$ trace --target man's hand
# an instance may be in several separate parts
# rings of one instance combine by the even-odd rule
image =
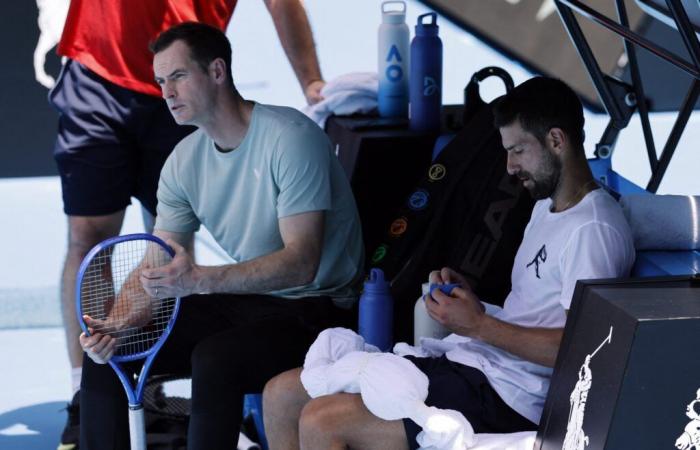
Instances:
[[[432,318],[453,332],[463,336],[474,337],[478,336],[481,325],[485,316],[484,307],[468,286],[454,289],[449,297],[437,288],[430,294],[426,295],[424,299],[428,313]],[[450,278],[451,282],[459,282],[454,278]]]
[[[325,81],[321,80],[314,80],[307,84],[304,90],[304,94],[308,105],[312,105],[317,103],[323,100],[324,98],[321,93],[322,88],[326,85]]]
[[[467,281],[464,276],[449,267],[445,267],[440,270],[436,270],[429,273],[429,282],[432,284],[440,284],[455,283],[459,284],[463,288],[468,288],[469,285]]]
[[[201,278],[201,268],[195,264],[193,259],[185,249],[185,248],[172,239],[168,239],[166,242],[175,252],[175,256],[170,264],[156,268],[145,269],[141,271],[140,280],[144,289],[150,297],[161,299],[163,298],[182,297],[195,293],[199,293],[198,283]]]
[[[83,332],[79,337],[79,341],[82,348],[93,361],[98,364],[105,364],[113,356],[117,341],[109,335],[104,333],[108,333],[114,330],[113,325],[107,320],[99,320],[93,319],[86,315],[82,317],[88,326],[90,337]]]

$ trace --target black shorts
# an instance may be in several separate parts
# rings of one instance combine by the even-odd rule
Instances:
[[[506,404],[491,386],[483,373],[477,369],[453,362],[443,356],[439,358],[424,358],[408,357],[429,379],[429,390],[426,405],[444,409],[450,409],[458,411],[469,421],[476,433],[505,433],[536,430],[538,426],[516,412]],[[416,437],[423,429],[410,419],[404,419],[403,421],[410,449],[418,449]]]
[[[124,209],[130,204],[132,196],[137,198],[148,211],[155,215],[157,186],[162,166],[175,145],[195,128],[178,126],[174,121],[163,99],[128,90],[103,79],[76,61],[68,60],[55,87],[49,95],[49,100],[59,113],[58,133],[54,149],[54,156],[61,176],[64,210],[67,215],[90,216],[110,214]]]

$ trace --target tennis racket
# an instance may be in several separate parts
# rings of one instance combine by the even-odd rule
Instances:
[[[83,319],[84,314],[101,322],[93,327],[94,332],[112,336],[116,341],[114,353],[108,362],[116,373],[126,391],[129,407],[129,425],[131,450],[146,450],[144,412],[142,404],[144,389],[150,368],[156,355],[172,330],[179,308],[180,298],[157,299],[148,295],[144,290],[139,279],[139,273],[141,269],[160,267],[171,262],[175,252],[160,239],[150,234],[131,234],[108,239],[95,246],[82,261],[76,282],[76,308],[79,322],[83,331],[89,336],[88,326]],[[122,363],[145,359],[139,374],[135,376],[124,370]]]

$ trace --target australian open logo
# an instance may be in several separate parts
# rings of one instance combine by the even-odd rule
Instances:
[[[427,97],[435,95],[439,92],[439,88],[437,83],[435,79],[429,76],[425,76],[423,82],[423,95]]]
[[[398,49],[395,45],[392,45],[388,53],[386,58],[386,62],[391,63],[387,67],[385,71],[385,75],[388,80],[392,82],[396,82],[400,81],[403,77],[403,72],[402,68],[398,63],[402,63],[402,58]],[[395,59],[396,63],[392,63]]]

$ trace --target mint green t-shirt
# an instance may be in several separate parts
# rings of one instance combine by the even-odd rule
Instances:
[[[283,248],[278,222],[279,218],[312,211],[326,211],[322,254],[319,268],[313,283],[264,294],[290,298],[325,295],[340,299],[355,297],[362,274],[363,248],[359,218],[350,186],[325,134],[317,125],[297,110],[286,107],[255,104],[249,128],[239,147],[231,152],[221,152],[204,132],[197,130],[178,144],[165,163],[159,180],[157,215],[155,229],[173,232],[195,232],[202,223],[219,244],[235,261],[242,262],[275,252]]]

